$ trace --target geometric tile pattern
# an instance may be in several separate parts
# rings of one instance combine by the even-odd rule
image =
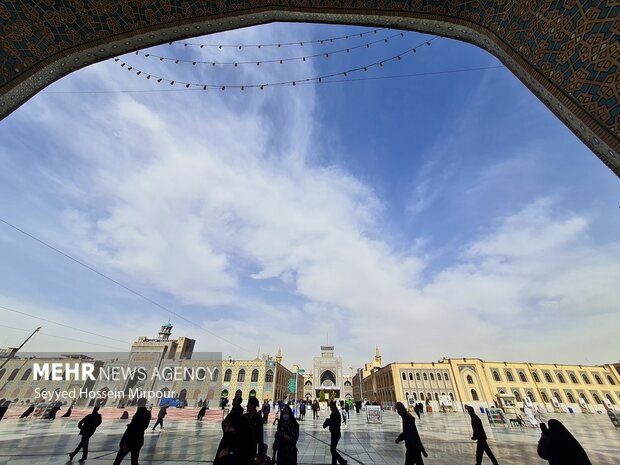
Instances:
[[[620,176],[620,19],[620,0],[263,0],[88,0],[3,0],[0,5],[0,118],[4,117],[45,86],[74,70],[115,55],[172,40],[277,20],[318,21],[383,26],[431,32],[475,43],[493,53],[575,132],[606,164]]]

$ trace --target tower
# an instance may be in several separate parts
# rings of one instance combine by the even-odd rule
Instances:
[[[375,362],[377,362],[380,367],[382,364],[382,358],[377,344],[376,349],[375,358]]]
[[[279,364],[281,364],[282,360],[282,355],[281,350],[279,347],[278,350],[276,357],[276,362]]]
[[[159,334],[159,339],[162,340],[168,340],[171,334],[172,328],[173,328],[172,324],[168,321],[168,322],[162,325]]]

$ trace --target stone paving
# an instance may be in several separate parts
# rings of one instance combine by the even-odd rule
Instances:
[[[15,465],[38,464],[67,464],[67,455],[79,442],[76,417],[51,421],[37,419],[25,420],[9,419],[0,421],[0,464]],[[179,420],[166,421],[165,429],[157,432],[147,431],[140,464],[174,465],[211,463],[221,436],[220,426],[214,411],[210,416],[211,421]],[[394,412],[386,411],[383,424],[366,424],[364,413],[352,414],[339,446],[342,455],[353,465],[392,465],[404,463],[404,444],[394,445],[394,440],[400,431],[400,419]],[[433,413],[424,415],[417,425],[429,456],[424,463],[432,465],[460,465],[474,463],[475,444],[471,439],[470,420],[464,413]],[[562,414],[555,417],[565,424],[583,445],[594,465],[617,465],[620,461],[620,429],[616,430],[605,415],[576,415]],[[535,454],[540,431],[536,428],[492,426],[483,418],[490,445],[501,464],[520,465],[547,464]],[[329,450],[329,432],[322,428],[323,416],[316,421],[307,416],[301,424],[301,432],[298,444],[300,464],[331,464]],[[88,465],[111,464],[115,456],[120,438],[127,424],[126,420],[106,419],[91,440]],[[266,442],[271,446],[275,429],[271,422],[266,427]],[[124,463],[130,464],[128,456]],[[482,463],[491,463],[485,458]]]

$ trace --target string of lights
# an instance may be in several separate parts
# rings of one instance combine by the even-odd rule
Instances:
[[[224,91],[227,89],[238,89],[242,91],[246,89],[258,89],[262,90],[267,87],[272,87],[292,85],[293,86],[300,84],[312,82],[321,83],[325,80],[335,77],[342,76],[346,77],[350,74],[360,72],[365,72],[372,68],[382,67],[387,63],[395,61],[401,61],[403,56],[416,53],[418,48],[425,46],[430,46],[432,41],[438,38],[438,36],[431,38],[431,39],[388,58],[361,66],[341,71],[308,78],[267,83],[239,84],[229,85],[202,83],[191,82],[169,79],[165,77],[146,72],[116,57],[114,61],[129,71],[135,71],[136,76],[141,76],[149,80],[152,78],[158,83],[166,82],[171,85],[182,85],[188,88],[202,88],[203,90],[214,89],[220,89]]]
[[[219,339],[248,353],[255,353],[235,343],[234,343],[216,333],[205,328],[201,325],[192,321],[171,309],[161,304],[139,292],[125,285],[113,278],[99,271],[93,267],[31,234],[7,221],[0,217],[0,222],[8,226],[22,234],[32,239],[50,249],[62,255],[72,261],[135,295],[164,311],[169,315],[173,315],[178,318]]]
[[[222,49],[225,48],[236,48],[240,50],[244,48],[261,48],[276,47],[301,46],[313,44],[317,44],[321,45],[338,41],[352,39],[350,38],[364,37],[365,35],[374,34],[385,29],[386,28],[380,28],[358,33],[341,36],[309,40],[298,40],[293,42],[264,44],[210,44],[186,42],[182,41],[176,42],[169,42],[169,45],[173,45],[194,46],[202,48],[207,47]]]
[[[134,54],[143,56],[146,58],[156,58],[162,61],[171,61],[177,64],[190,64],[194,65],[229,66],[250,65],[272,64],[277,63],[282,64],[286,62],[297,61],[305,61],[318,58],[329,58],[330,56],[345,53],[349,53],[352,51],[362,49],[369,49],[372,45],[388,43],[392,39],[396,37],[405,37],[406,32],[399,32],[380,39],[349,47],[336,50],[301,56],[261,60],[238,61],[228,62],[207,61],[179,58],[160,55],[137,50]]]
[[[376,81],[394,79],[400,79],[417,77],[441,75],[497,69],[507,69],[502,65],[495,65],[493,66],[466,68],[416,73],[369,77],[323,80],[322,84],[339,83],[347,83],[363,81]],[[39,93],[41,94],[102,94],[125,93],[157,93],[176,92],[201,91],[201,88],[185,88],[173,89],[162,88],[158,89],[130,89],[108,90],[94,90],[72,91],[45,91]],[[303,84],[316,85],[316,82],[309,82]]]

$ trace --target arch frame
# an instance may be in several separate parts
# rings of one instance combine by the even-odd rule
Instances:
[[[49,84],[78,69],[126,53],[172,41],[244,27],[274,22],[317,22],[335,24],[352,24],[375,27],[386,27],[428,33],[472,43],[494,55],[605,163],[620,178],[620,117],[611,124],[604,123],[595,113],[605,110],[590,104],[589,110],[566,90],[556,84],[559,72],[554,77],[554,70],[538,68],[526,55],[533,53],[526,46],[508,43],[502,37],[506,27],[515,25],[510,20],[519,20],[518,12],[500,3],[491,6],[498,10],[490,25],[483,25],[483,18],[475,18],[480,14],[468,9],[464,2],[448,2],[444,5],[420,0],[411,6],[406,2],[353,2],[345,8],[336,0],[316,1],[288,1],[276,0],[268,2],[246,1],[207,7],[207,2],[199,2],[185,13],[180,2],[172,1],[167,5],[173,12],[165,14],[158,12],[150,23],[144,20],[122,25],[115,24],[114,11],[100,13],[98,17],[107,19],[115,25],[116,31],[106,32],[103,26],[84,40],[76,39],[73,43],[59,40],[40,57],[41,51],[25,49],[20,63],[13,55],[0,62],[0,120],[5,117]],[[32,7],[36,0],[25,0],[12,11],[17,16],[28,17],[20,8]],[[610,97],[620,106],[620,85]],[[127,0],[128,9],[139,7],[139,0]],[[74,15],[93,13],[87,11],[70,11]],[[33,27],[26,21],[21,19],[23,27]],[[554,10],[542,13],[558,13]],[[23,43],[28,37],[21,37]],[[7,51],[8,45],[0,52]],[[69,3],[65,8],[71,10]]]

